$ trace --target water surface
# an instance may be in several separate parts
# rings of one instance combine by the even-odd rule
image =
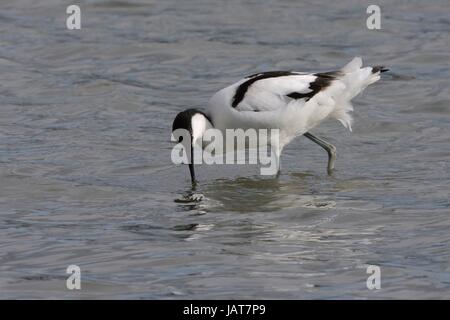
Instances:
[[[178,1],[79,1],[82,12],[82,30],[65,30],[66,5],[57,0],[29,1],[8,1],[0,4],[0,299],[35,298],[193,299],[244,298],[307,299],[450,298],[449,168],[450,145],[450,7],[448,1],[407,1],[381,2],[382,30],[368,30],[365,25],[367,3],[352,0],[333,3],[326,1]],[[326,122],[312,132],[328,139],[339,148],[335,175],[326,175],[326,152],[302,137],[286,147],[282,159],[283,172],[277,179],[260,176],[258,166],[198,166],[199,187],[192,192],[187,168],[171,165],[170,127],[176,113],[190,107],[204,107],[211,94],[247,74],[271,70],[328,71],[344,65],[355,56],[362,56],[366,64],[386,64],[392,71],[354,100],[354,133],[349,133],[336,121]],[[82,291],[68,291],[65,286],[67,265],[81,266]],[[381,266],[383,288],[371,292],[366,286],[368,264]],[[184,201],[193,194],[198,201]]]

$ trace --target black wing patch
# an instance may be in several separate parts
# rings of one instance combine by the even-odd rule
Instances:
[[[287,97],[294,99],[305,99],[306,102],[319,92],[327,88],[331,83],[335,79],[342,74],[340,71],[333,71],[331,72],[317,73],[313,75],[317,77],[314,81],[310,83],[309,88],[311,91],[307,93],[294,92],[287,94]],[[233,108],[236,108],[240,102],[244,99],[246,93],[252,84],[257,81],[269,78],[281,77],[286,76],[295,75],[299,75],[300,73],[288,71],[273,71],[271,72],[267,72],[254,74],[246,77],[247,81],[243,82],[237,89],[233,98],[232,105]]]
[[[294,72],[288,71],[274,71],[270,72],[258,73],[247,77],[248,80],[239,85],[237,89],[233,98],[232,105],[233,108],[236,108],[240,102],[244,99],[246,93],[251,85],[257,81],[269,78],[272,78],[293,75],[297,75],[299,74]]]
[[[317,73],[313,75],[317,77],[313,82],[312,81],[309,85],[310,92],[304,93],[294,92],[287,94],[288,97],[294,99],[302,99],[304,98],[306,102],[319,92],[325,89],[330,85],[332,81],[336,79],[342,73],[339,71],[335,71],[331,72]]]

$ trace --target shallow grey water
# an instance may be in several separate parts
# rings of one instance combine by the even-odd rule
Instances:
[[[365,28],[367,2],[344,1],[334,5],[327,1],[226,1],[78,1],[82,11],[82,31],[65,30],[66,5],[57,0],[31,1],[9,1],[0,4],[0,298],[118,298],[122,299],[253,298],[295,299],[300,298],[450,298],[450,210],[449,206],[450,78],[450,5],[448,1],[412,1],[380,2],[383,29],[376,31]],[[272,70],[327,71],[343,65],[356,55],[362,56],[366,64],[386,64],[392,71],[355,100],[355,123],[352,135],[336,122],[326,122],[314,131],[338,146],[337,170],[332,178],[326,175],[326,156],[321,148],[300,137],[286,148],[282,158],[283,172],[277,179],[259,176],[257,166],[201,166],[196,170],[201,183],[195,193],[204,197],[199,201],[183,202],[192,193],[187,169],[170,164],[170,126],[176,113],[188,107],[202,107],[215,91],[250,73]],[[66,268],[73,263],[81,267],[82,291],[66,290]],[[366,286],[368,264],[381,266],[382,289],[370,291]]]

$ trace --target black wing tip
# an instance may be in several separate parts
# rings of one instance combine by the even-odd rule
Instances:
[[[390,70],[383,66],[373,66],[372,69],[372,73],[376,73],[379,72],[381,73],[389,71]]]

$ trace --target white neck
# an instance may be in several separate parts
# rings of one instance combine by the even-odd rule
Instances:
[[[207,129],[213,128],[213,126],[209,120],[202,114],[200,113],[196,113],[191,119],[191,123],[193,139],[193,144],[195,144],[199,138],[201,138]]]

